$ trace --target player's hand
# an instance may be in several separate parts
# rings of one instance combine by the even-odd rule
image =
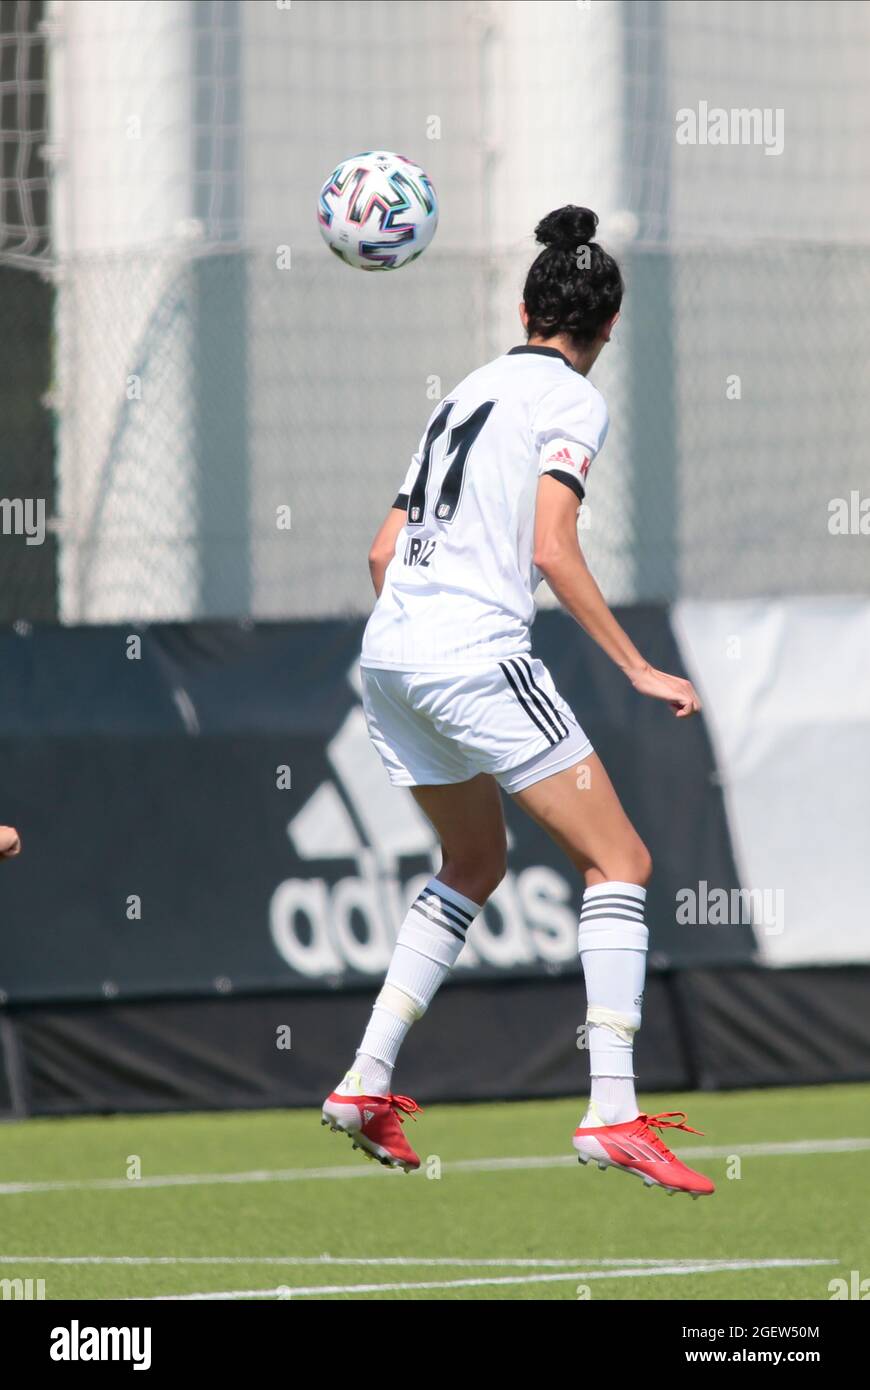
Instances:
[[[14,827],[6,826],[0,826],[0,858],[8,858],[16,856],[20,852],[21,846],[20,836]]]
[[[636,672],[628,673],[633,686],[639,693],[667,702],[678,718],[688,717],[700,710],[701,706],[700,698],[692,685],[688,680],[659,671],[649,665]]]

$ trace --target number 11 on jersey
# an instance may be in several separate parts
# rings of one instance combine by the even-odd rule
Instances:
[[[440,521],[449,522],[453,520],[461,499],[466,466],[470,452],[497,401],[491,400],[482,403],[464,420],[450,429],[445,459],[449,461],[435,505],[435,518]],[[447,429],[449,417],[455,402],[445,401],[429,427],[419,469],[408,503],[408,526],[419,526],[425,524],[426,496],[434,446]],[[421,559],[410,561],[406,559],[406,563],[422,563]]]

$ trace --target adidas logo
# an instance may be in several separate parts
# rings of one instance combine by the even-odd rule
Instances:
[[[579,464],[569,449],[563,447],[547,457],[546,466],[559,465],[578,473],[581,478],[585,480],[591,464],[591,458],[584,454]]]
[[[368,1110],[364,1110],[363,1115],[364,1123],[368,1123],[374,1118],[375,1112]]]
[[[616,1141],[612,1141],[615,1147],[621,1151],[624,1157],[631,1161],[641,1161],[654,1162],[673,1161],[673,1154],[665,1160],[664,1155],[660,1154],[644,1141],[640,1139],[628,1139],[623,1137]]]
[[[286,827],[290,846],[299,864],[295,875],[276,886],[269,903],[269,928],[273,945],[286,964],[299,976],[335,985],[347,977],[380,978],[387,969],[398,929],[409,907],[441,861],[436,834],[407,789],[392,787],[370,742],[362,707],[359,666],[355,661],[347,677],[358,700],[327,745],[326,756],[332,775],[319,784]],[[486,973],[540,962],[549,970],[576,964],[576,915],[573,884],[550,866],[533,864],[509,872],[481,914],[459,958],[458,968],[468,973],[486,966]]]

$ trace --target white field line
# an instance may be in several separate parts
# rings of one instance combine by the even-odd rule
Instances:
[[[682,1263],[653,1268],[623,1267],[611,1270],[574,1270],[557,1273],[467,1279],[344,1285],[280,1286],[272,1289],[242,1290],[174,1295],[160,1295],[150,1299],[136,1299],[124,1301],[214,1301],[240,1299],[273,1298],[290,1299],[302,1296],[321,1296],[332,1294],[358,1294],[522,1285],[621,1278],[664,1277],[777,1268],[813,1267],[839,1265],[837,1260],[793,1259],[789,1260],[740,1260],[690,1264]]]
[[[844,1138],[821,1140],[805,1140],[767,1143],[685,1147],[673,1150],[681,1160],[690,1164],[715,1158],[796,1156],[843,1153],[870,1150],[870,1138]],[[572,1166],[576,1161],[576,1156],[560,1156],[553,1157],[485,1158],[442,1164],[443,1171],[460,1169],[467,1172],[480,1171],[492,1171],[555,1166]]]
[[[699,1258],[689,1259],[615,1258],[469,1258],[391,1256],[379,1257],[291,1256],[80,1256],[34,1256],[22,1255],[0,1255],[0,1265],[20,1264],[138,1266],[222,1266],[226,1265],[306,1267],[413,1267],[554,1269],[573,1268],[579,1263],[600,1267],[625,1267],[654,1268],[659,1266],[692,1265],[717,1266],[721,1260]]]
[[[331,1167],[244,1171],[235,1173],[210,1173],[163,1175],[134,1180],[123,1178],[20,1182],[0,1183],[0,1196],[61,1191],[122,1191],[165,1187],[370,1178],[397,1178],[401,1173],[376,1165],[351,1164]],[[821,1155],[829,1155],[870,1150],[870,1138],[843,1138],[837,1139],[686,1147],[675,1151],[681,1159],[690,1163],[716,1158]],[[577,1163],[575,1155],[496,1157],[442,1162],[442,1173],[518,1171],[525,1170],[572,1167]]]

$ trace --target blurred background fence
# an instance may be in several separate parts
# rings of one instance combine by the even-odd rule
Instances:
[[[470,368],[519,340],[516,309],[537,218],[563,201],[585,202],[601,212],[601,238],[620,256],[629,289],[621,323],[594,376],[611,404],[611,438],[592,478],[585,539],[596,573],[612,602],[866,592],[870,579],[860,536],[829,534],[829,503],[864,485],[870,406],[870,117],[866,98],[870,5],[843,2],[474,0],[316,0],[122,0],[3,0],[0,6],[2,391],[0,498],[44,500],[47,524],[43,545],[6,529],[0,540],[0,618],[64,621],[359,615],[368,608],[364,555],[435,400]],[[341,156],[393,144],[428,168],[441,197],[442,225],[428,255],[402,274],[357,275],[324,253],[314,219],[319,184]],[[756,144],[680,144],[677,128],[702,107],[757,111]]]

